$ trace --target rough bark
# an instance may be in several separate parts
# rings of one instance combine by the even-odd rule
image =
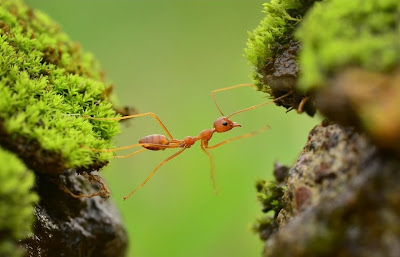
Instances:
[[[282,208],[277,213],[275,221],[279,228],[265,240],[264,256],[288,256],[292,257],[301,256],[399,256],[400,252],[400,178],[400,163],[396,156],[378,149],[363,134],[358,132],[353,127],[344,127],[325,121],[310,132],[308,140],[301,154],[296,163],[290,170],[287,178],[283,183],[287,188],[281,200]]]
[[[27,251],[27,256],[32,257],[50,257],[59,256],[72,257],[76,256],[95,257],[120,257],[125,256],[127,244],[127,236],[119,214],[114,204],[109,200],[105,200],[99,197],[76,199],[58,188],[58,180],[47,175],[37,174],[36,185],[35,189],[40,197],[40,202],[35,208],[35,213],[34,234],[26,240],[22,244]],[[82,175],[77,175],[75,170],[70,170],[59,176],[62,182],[74,193],[83,192],[87,194],[94,193],[98,189],[93,186]]]

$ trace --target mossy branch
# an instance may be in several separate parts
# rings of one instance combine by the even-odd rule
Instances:
[[[89,172],[105,165],[111,157],[111,153],[91,151],[87,148],[112,148],[111,140],[119,131],[119,124],[114,121],[101,122],[85,119],[81,115],[101,117],[115,117],[116,115],[108,98],[111,86],[104,80],[104,73],[92,55],[83,51],[77,43],[72,42],[56,23],[43,13],[32,9],[19,0],[0,0],[0,184],[0,256],[21,256],[22,252],[15,243],[28,235],[33,217],[33,206],[38,200],[36,194],[29,192],[34,182],[34,174],[28,168],[37,173],[54,175],[63,173],[68,169]]]

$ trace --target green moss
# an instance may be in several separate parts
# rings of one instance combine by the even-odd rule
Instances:
[[[249,37],[245,51],[247,59],[254,67],[253,78],[256,84],[260,88],[262,88],[262,76],[259,71],[265,67],[266,63],[274,59],[279,49],[278,45],[284,45],[288,43],[292,37],[291,35],[297,27],[307,9],[313,4],[314,0],[274,0],[264,4],[264,12],[266,16],[259,25],[253,32],[249,33]]]
[[[265,240],[273,233],[278,229],[278,224],[276,219],[279,213],[283,206],[282,198],[286,189],[276,181],[270,181],[260,180],[256,182],[257,196],[263,207],[262,212],[263,210],[264,216],[256,220],[252,227],[252,230],[257,233],[262,240]]]
[[[400,0],[383,0],[379,1],[373,0],[332,0],[317,4],[310,10],[296,34],[302,45],[299,58],[299,63],[301,67],[300,85],[304,90],[323,85],[329,76],[347,66],[355,66],[374,71],[387,71],[399,65],[400,59]]]
[[[0,179],[1,183],[0,190],[0,256],[6,256],[13,257],[22,256],[22,251],[17,245],[18,241],[28,236],[30,232],[33,219],[33,207],[32,205],[36,203],[38,198],[35,193],[29,192],[34,183],[34,176],[32,172],[26,169],[24,165],[15,155],[0,148]]]
[[[271,211],[272,211],[276,214],[281,210],[283,205],[282,200],[283,194],[284,196],[285,189],[283,186],[279,185],[277,181],[269,181],[261,180],[256,183],[257,192],[258,192],[257,196],[258,200],[262,203],[263,207],[263,212],[267,213]]]
[[[14,139],[23,138],[25,142],[38,142],[41,150],[59,155],[65,168],[88,167],[95,162],[104,163],[112,156],[108,153],[97,153],[81,147],[83,145],[93,148],[111,148],[110,139],[119,132],[118,122],[103,122],[90,121],[79,116],[67,114],[82,114],[99,117],[114,117],[115,113],[112,109],[104,93],[107,86],[103,80],[103,74],[98,64],[91,55],[82,51],[78,45],[70,40],[67,35],[63,33],[58,25],[43,13],[29,8],[23,2],[14,0],[0,0],[0,121],[6,132]]]

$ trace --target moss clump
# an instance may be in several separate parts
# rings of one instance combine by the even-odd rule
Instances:
[[[22,250],[18,247],[17,242],[22,239],[28,236],[33,220],[33,206],[31,206],[37,202],[37,194],[30,192],[30,188],[34,185],[34,176],[32,172],[26,169],[22,162],[14,155],[0,148],[0,179],[1,183],[0,190],[0,256],[4,256],[13,257],[22,256]]]
[[[256,182],[257,196],[263,207],[262,211],[265,213],[263,217],[257,220],[253,227],[253,231],[259,234],[260,240],[265,240],[273,233],[278,229],[278,224],[276,219],[279,213],[283,206],[282,198],[286,189],[275,181],[269,181],[261,180]]]
[[[257,86],[261,89],[268,91],[268,88],[263,87],[263,72],[260,71],[263,70],[267,63],[273,61],[278,53],[282,50],[281,46],[287,45],[292,39],[292,35],[295,29],[296,29],[304,14],[315,1],[316,0],[273,0],[264,4],[264,13],[266,13],[266,17],[262,20],[260,24],[253,32],[249,33],[249,37],[245,51],[247,58],[254,67],[253,78]]]
[[[284,196],[285,189],[284,187],[278,184],[278,182],[274,181],[269,181],[261,180],[256,183],[256,188],[258,193],[257,196],[258,200],[262,203],[263,207],[263,212],[266,213],[272,211],[276,214],[281,210],[283,205],[282,200],[283,194]]]
[[[103,78],[103,74],[98,64],[90,54],[82,52],[78,44],[74,43],[61,31],[60,27],[44,14],[28,7],[22,1],[10,0],[0,0],[0,130],[4,132],[0,138],[0,143],[20,155],[28,166],[43,173],[48,165],[45,160],[39,167],[34,165],[37,160],[46,158],[51,162],[60,164],[57,168],[52,168],[50,173],[61,173],[67,168],[86,168],[96,163],[105,163],[111,157],[111,153],[96,153],[82,147],[82,145],[93,148],[111,148],[110,139],[120,131],[117,122],[93,122],[72,114],[81,114],[99,117],[114,117],[115,113],[107,99],[106,86]],[[37,145],[28,153],[23,153],[26,146]],[[32,150],[36,155],[36,160],[32,160]]]
[[[351,1],[343,0],[332,0],[315,4],[305,18],[296,34],[302,45],[299,60],[302,72],[299,83],[303,89],[307,90],[313,87],[324,85],[330,76],[348,66],[354,66],[373,71],[387,71],[399,65],[400,59],[400,24],[399,20],[400,14],[400,1],[396,0],[355,0]]]

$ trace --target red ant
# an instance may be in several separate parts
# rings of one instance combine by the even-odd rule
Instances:
[[[208,149],[214,149],[232,141],[253,136],[269,128],[269,126],[265,126],[255,131],[225,140],[212,146],[207,145],[215,132],[220,133],[226,132],[236,127],[240,127],[242,125],[229,119],[234,115],[251,110],[274,102],[291,94],[293,92],[290,92],[271,101],[252,106],[248,108],[237,111],[225,117],[217,103],[215,98],[214,93],[241,87],[251,87],[258,88],[254,85],[250,84],[242,84],[211,91],[211,95],[217,108],[223,117],[216,118],[212,129],[203,130],[199,135],[194,137],[190,136],[185,137],[183,140],[175,139],[157,116],[151,112],[114,118],[98,118],[87,116],[82,117],[95,120],[104,120],[115,121],[146,116],[152,116],[161,126],[167,135],[155,134],[146,136],[139,140],[139,144],[135,144],[123,147],[111,149],[90,149],[94,151],[102,151],[111,152],[124,150],[141,146],[143,149],[138,150],[128,155],[122,156],[114,156],[117,158],[127,158],[146,150],[150,150],[155,151],[164,150],[168,148],[183,148],[167,158],[157,165],[147,178],[136,188],[123,198],[125,200],[146,184],[159,168],[167,162],[179,155],[184,151],[200,140],[200,146],[202,150],[209,157],[211,173],[210,174],[214,189],[215,190],[213,163],[212,155],[209,153]]]

